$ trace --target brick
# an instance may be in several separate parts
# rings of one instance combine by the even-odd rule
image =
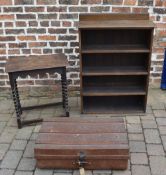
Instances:
[[[157,124],[160,126],[166,126],[166,118],[156,118]]]
[[[17,171],[16,170],[15,175],[33,175],[33,172],[31,171]]]
[[[63,27],[71,27],[71,25],[72,25],[70,21],[63,21],[62,24]]]
[[[22,53],[25,54],[30,54],[31,53],[31,49],[21,49]]]
[[[51,50],[53,49],[50,49],[46,48],[48,49],[43,49],[43,53],[46,54],[54,52]]]
[[[0,160],[1,162],[9,148],[10,145],[8,144],[0,144]]]
[[[8,54],[12,55],[19,54],[20,54],[20,49],[11,49],[13,50],[9,49],[8,52]]]
[[[57,0],[37,0],[37,4],[42,5],[55,5],[57,2]]]
[[[164,103],[161,103],[159,102],[155,104],[152,104],[152,109],[155,110],[165,110],[165,106]]]
[[[49,42],[49,45],[52,47],[62,47],[67,46],[67,42]]]
[[[72,35],[60,35],[58,38],[58,40],[71,40],[69,41],[73,40],[76,40],[77,37]]]
[[[5,82],[4,81],[0,81],[0,86],[4,86],[5,84]],[[5,55],[6,53],[7,52],[1,53],[1,52],[0,50],[0,55]]]
[[[160,135],[166,135],[166,127],[164,126],[160,126],[158,127],[159,129]]]
[[[11,117],[11,114],[0,114],[0,122],[4,122],[8,121]]]
[[[163,175],[166,174],[166,167],[165,169],[166,165],[166,157],[162,156],[150,156],[149,161],[150,159],[150,165],[152,174],[159,174]]]
[[[13,22],[6,22],[5,21],[4,26],[8,28],[9,27],[13,27]]]
[[[140,174],[145,175],[151,175],[150,168],[148,166],[140,165],[132,165],[132,174],[135,175],[142,175]]]
[[[131,171],[129,170],[119,170],[117,171],[113,171],[113,174],[111,175],[131,175]]]
[[[1,169],[0,171],[0,175],[14,175],[14,170],[8,169]]]
[[[93,175],[111,175],[112,171],[110,170],[93,170]],[[73,172],[73,175],[77,175],[78,172],[79,175],[78,171],[74,171],[77,172],[74,174]],[[90,175],[91,175],[91,174],[90,173]]]
[[[24,32],[25,34],[24,29],[6,29],[5,31],[7,35],[10,34],[16,34],[14,35],[20,34],[24,34]]]
[[[131,155],[131,163],[134,164],[145,164],[143,165],[148,164],[148,159],[146,153],[131,153],[130,157]]]
[[[45,42],[30,42],[29,45],[30,49],[32,47],[43,47],[47,46],[47,43]]]
[[[23,41],[29,41],[36,40],[36,37],[34,36],[18,36],[18,38],[17,36],[18,40]]]
[[[32,49],[32,53],[37,54],[41,54],[42,53],[41,49]]]
[[[76,29],[69,29],[69,33],[72,34],[78,34],[78,30]]]
[[[15,37],[13,36],[0,36],[0,40],[1,42],[6,41],[15,41]]]
[[[166,111],[164,110],[154,110],[153,113],[154,111],[154,116],[157,117],[166,117]]]
[[[4,21],[5,20],[14,20],[14,15],[4,15],[0,14],[0,20]]]
[[[103,7],[105,6],[97,6],[95,7],[91,7],[90,10],[92,12],[103,12],[111,10],[110,9],[110,7],[109,6]]]
[[[159,14],[166,14],[166,9],[164,8],[153,8],[153,12]]]
[[[21,160],[18,166],[17,170],[26,171],[33,171],[35,168],[36,160],[32,158],[25,158],[21,159]]]
[[[27,141],[25,140],[14,140],[11,145],[10,149],[13,150],[24,150],[27,144]]]
[[[30,28],[32,29],[27,29],[27,33],[31,33],[38,34],[46,33],[46,29],[42,28]]]
[[[18,14],[16,15],[17,19],[22,19],[26,20],[31,19],[36,19],[36,15],[34,14],[30,14],[26,13],[28,14]]]
[[[130,152],[136,152],[134,153],[142,152],[146,152],[145,143],[140,141],[131,141],[129,142],[130,148]]]
[[[5,122],[0,122],[0,133],[2,133],[2,132],[5,127],[7,123]],[[1,67],[1,63],[0,65]],[[3,67],[3,64],[2,65]]]
[[[155,0],[155,6],[164,6],[165,8],[166,4],[166,1],[160,0]]]
[[[140,117],[138,116],[126,116],[127,123],[135,124],[139,124],[140,122]]]
[[[142,133],[142,129],[140,124],[127,124],[128,132],[131,133]]]
[[[33,158],[34,157],[34,153],[35,141],[29,141],[27,145],[26,144],[26,148],[24,152],[23,157],[29,158]]]
[[[162,145],[156,144],[149,144],[145,145],[147,146],[147,151],[148,155],[155,155],[153,156],[159,155],[163,155],[164,156],[165,155]]]
[[[117,5],[122,5],[123,1],[124,0],[103,0],[103,4]]]
[[[48,31],[48,33],[53,34],[65,34],[67,31],[67,29],[59,28],[55,29],[53,28],[49,28]]]
[[[159,138],[159,133],[157,129],[146,129],[144,130],[145,138],[146,143],[161,143],[160,136]]]
[[[3,10],[5,13],[18,12],[23,12],[23,8],[19,7],[4,7]]]
[[[138,3],[138,5],[143,6],[153,6],[153,0],[139,0]]]
[[[28,12],[44,12],[44,7],[25,7],[25,11]]]
[[[72,14],[62,13],[64,14],[60,14],[59,19],[78,19],[78,14]]]
[[[53,170],[48,170],[35,168],[37,169],[35,170],[34,175],[52,175],[53,174]]]
[[[34,0],[15,0],[15,5],[33,5],[34,4]]]
[[[16,23],[16,27],[26,27],[27,25],[25,21],[17,21]]]
[[[166,149],[166,136],[164,135],[165,136],[161,136],[162,141],[164,149],[165,151]]]
[[[49,27],[49,21],[41,21],[40,24],[41,27]]]
[[[60,169],[58,170],[57,168],[55,171],[54,169],[54,174],[52,175],[73,175],[74,173],[73,171],[73,174],[71,170]]]
[[[12,169],[16,169],[17,166],[20,160],[22,155],[22,151],[8,151],[0,166],[2,168]]]
[[[81,4],[101,4],[101,0],[81,0]]]
[[[18,83],[19,86],[24,85],[24,86],[27,85],[34,85],[34,80],[19,80]]]
[[[1,6],[6,5],[12,5],[12,0],[1,0],[0,3]]]
[[[37,27],[38,26],[38,22],[36,21],[29,21],[29,26],[32,27],[30,26]]]
[[[67,7],[61,6],[63,7],[59,7],[51,6],[52,7],[47,7],[47,12],[67,12]]]
[[[137,0],[124,0],[124,5],[136,5]]]
[[[88,12],[88,7],[69,7],[69,11],[72,12]]]
[[[43,36],[38,36],[38,39],[41,40],[56,40],[56,36],[46,35],[41,35]]]
[[[54,14],[38,14],[38,19],[55,19],[53,20],[57,19],[57,14],[55,13],[56,14],[52,13]]]
[[[70,1],[66,0],[60,0],[59,3],[59,4],[66,5],[78,5],[79,0],[74,0]]]
[[[37,139],[38,135],[38,133],[32,133],[31,138],[30,136],[30,140],[31,140],[35,141]]]
[[[54,26],[59,27],[60,25],[60,21],[51,21],[51,26]]]
[[[148,13],[148,8],[145,8],[133,7],[132,10],[133,13]]]
[[[17,139],[21,139],[28,140],[30,137],[32,133],[33,127],[25,127],[27,128],[22,128],[20,131],[19,129],[15,138]]]
[[[28,43],[9,43],[8,46],[9,44],[9,48],[26,48],[27,44]]]
[[[77,42],[70,42],[70,47],[79,47],[79,43]]]
[[[131,8],[129,7],[112,7],[112,12],[119,13],[130,13],[131,12]]]
[[[148,129],[153,128],[157,128],[157,124],[156,124],[155,120],[143,120],[142,122],[143,128],[148,128],[146,129],[150,128]]]

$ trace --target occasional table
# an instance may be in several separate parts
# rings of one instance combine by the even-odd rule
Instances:
[[[63,54],[55,54],[51,55],[44,55],[38,56],[34,55],[26,57],[27,56],[15,57],[8,59],[6,66],[6,71],[9,75],[10,84],[11,86],[13,99],[15,107],[17,119],[18,128],[22,128],[22,126],[42,121],[42,119],[28,120],[21,120],[21,115],[23,110],[30,110],[30,109],[42,107],[46,106],[61,105],[62,103],[64,110],[65,108],[65,114],[68,118],[69,115],[68,100],[67,86],[66,71],[66,67],[68,63],[66,56]],[[30,106],[26,107],[22,107],[20,101],[19,94],[17,86],[17,78],[20,77],[25,77],[28,75],[32,76],[45,73],[55,73],[55,72],[59,73],[61,75],[62,93],[62,102],[45,104],[43,105]]]

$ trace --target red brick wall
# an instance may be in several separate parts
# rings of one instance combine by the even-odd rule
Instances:
[[[163,59],[163,51],[166,46],[166,0],[0,0],[0,87],[7,87],[9,84],[7,75],[4,67],[7,58],[14,55],[18,56],[20,55],[39,54],[51,54],[60,52],[64,52],[67,56],[70,64],[68,68],[68,77],[71,87],[79,86],[79,66],[78,43],[78,38],[77,29],[79,13],[93,12],[98,13],[104,12],[107,13],[142,13],[149,12],[151,18],[156,25],[152,57],[151,78],[151,82],[159,82],[161,75]],[[47,75],[43,77],[30,77],[27,79],[21,79],[19,84],[23,86],[26,84],[31,86],[54,84],[53,78],[59,78],[59,76],[55,74],[56,75]]]

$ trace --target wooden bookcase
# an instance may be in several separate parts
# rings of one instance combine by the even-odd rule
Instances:
[[[80,14],[79,31],[80,57],[80,69],[81,91],[81,113],[116,113],[145,112],[146,108],[148,88],[151,57],[151,51],[152,45],[154,24],[149,19],[148,14]]]

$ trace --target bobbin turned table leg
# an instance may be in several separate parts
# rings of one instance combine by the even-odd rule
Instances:
[[[17,124],[19,129],[22,128],[21,116],[22,112],[21,106],[19,98],[19,96],[18,92],[16,79],[13,79],[15,78],[11,75],[13,74],[9,74],[9,78],[12,91],[12,95],[15,109],[16,113],[17,120]]]
[[[63,105],[65,109],[66,117],[69,117],[69,111],[68,100],[68,96],[67,83],[66,72],[66,68],[64,67],[61,75],[62,89],[62,95],[63,101]]]

